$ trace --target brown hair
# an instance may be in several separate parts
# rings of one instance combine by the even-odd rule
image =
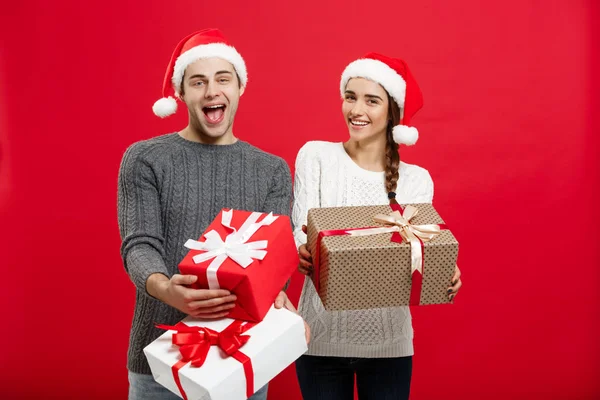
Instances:
[[[399,177],[398,168],[399,170],[400,156],[398,151],[399,146],[393,139],[393,128],[400,123],[400,108],[394,99],[388,94],[388,101],[389,105],[388,110],[388,123],[386,131],[386,153],[385,176],[385,187],[391,204],[397,204],[395,191]]]

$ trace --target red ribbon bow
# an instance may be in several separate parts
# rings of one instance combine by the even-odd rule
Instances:
[[[234,358],[243,364],[246,380],[247,398],[254,394],[254,375],[250,358],[238,350],[250,339],[249,335],[242,334],[257,324],[253,323],[248,323],[236,320],[221,332],[215,331],[209,328],[203,327],[189,326],[182,322],[180,322],[173,326],[167,325],[156,325],[158,329],[173,330],[177,331],[172,336],[172,343],[179,346],[179,350],[182,357],[172,368],[174,379],[184,400],[188,400],[179,379],[179,370],[185,365],[189,363],[194,367],[200,367],[204,364],[211,346],[217,346],[224,351],[226,355]]]

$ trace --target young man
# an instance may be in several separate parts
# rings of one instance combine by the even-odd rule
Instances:
[[[142,349],[164,332],[154,327],[155,322],[174,324],[187,315],[211,319],[224,317],[234,305],[236,297],[226,290],[197,290],[187,287],[198,278],[191,275],[179,275],[177,266],[188,250],[183,245],[187,239],[196,239],[223,208],[240,209],[290,215],[292,187],[289,168],[283,159],[264,152],[236,138],[232,130],[239,99],[247,85],[247,72],[243,59],[218,30],[211,29],[197,32],[183,39],[176,47],[167,70],[163,86],[163,98],[155,103],[153,109],[156,115],[165,117],[176,112],[177,103],[171,92],[188,107],[189,123],[183,130],[133,144],[124,154],[119,175],[118,214],[122,243],[121,252],[126,270],[136,287],[136,301],[128,355],[129,399],[178,399],[175,395],[154,381]],[[276,307],[294,308],[282,291],[276,301]],[[252,396],[253,400],[266,400],[266,386]]]

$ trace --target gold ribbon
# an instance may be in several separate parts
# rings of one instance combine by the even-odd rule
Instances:
[[[411,247],[411,274],[418,270],[422,275],[423,271],[423,258],[421,241],[425,242],[433,239],[441,233],[441,229],[439,225],[435,224],[415,225],[410,223],[410,220],[416,216],[418,212],[417,208],[408,204],[402,213],[395,211],[387,215],[383,214],[374,215],[374,220],[379,223],[386,225],[385,227],[364,229],[351,231],[347,231],[348,234],[354,236],[365,236],[379,234],[383,233],[398,232],[406,242],[410,243]]]

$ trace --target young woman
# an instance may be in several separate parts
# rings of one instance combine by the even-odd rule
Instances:
[[[418,137],[417,129],[408,126],[410,119],[422,106],[422,94],[404,61],[371,53],[349,64],[344,71],[341,79],[342,113],[349,132],[349,139],[343,143],[319,141],[309,142],[301,148],[296,161],[293,214],[294,234],[299,248],[300,260],[299,271],[307,275],[312,272],[311,254],[307,251],[305,229],[308,209],[320,207],[378,205],[394,202],[403,203],[432,203],[433,183],[428,171],[418,166],[401,162],[398,149],[399,144],[413,145]],[[412,370],[413,332],[409,307],[403,307],[331,312],[325,311],[311,280],[307,278],[304,284],[298,310],[310,326],[312,338],[308,352],[295,363],[303,397],[308,400],[353,400],[355,375],[360,400],[408,399]],[[461,286],[460,272],[457,267],[448,295],[452,301]]]

